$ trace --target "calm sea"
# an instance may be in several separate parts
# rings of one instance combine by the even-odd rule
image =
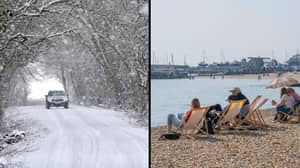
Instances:
[[[251,101],[258,95],[262,95],[261,101],[265,98],[279,100],[279,95],[280,89],[265,89],[265,85],[272,80],[243,79],[197,79],[193,80],[183,79],[174,79],[172,80],[151,80],[151,126],[166,125],[166,121],[168,113],[174,113],[185,112],[188,110],[190,102],[192,98],[199,98],[201,105],[221,104],[223,108],[227,104],[226,99],[230,94],[229,90],[235,87],[239,87],[244,95]],[[267,108],[272,107],[271,102],[272,101],[268,101],[262,108]],[[300,92],[300,88],[294,88],[298,94]]]

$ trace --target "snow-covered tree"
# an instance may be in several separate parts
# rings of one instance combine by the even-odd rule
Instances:
[[[8,91],[12,88],[26,87],[26,76],[24,79],[24,87],[20,84],[9,87],[10,80],[17,81],[23,78],[25,74],[20,74],[19,69],[26,68],[31,62],[39,62],[47,73],[54,75],[61,81],[65,89],[69,94],[72,101],[76,103],[91,104],[105,104],[128,110],[134,110],[141,116],[148,117],[148,96],[149,92],[148,69],[148,43],[149,39],[148,34],[149,29],[148,20],[148,1],[134,0],[89,0],[85,1],[79,0],[6,0],[1,6],[6,11],[5,16],[1,23],[2,27],[0,33],[0,110],[6,105],[9,97],[14,97],[15,91]]]
[[[0,25],[1,29],[0,34],[0,119],[3,115],[3,108],[7,107],[10,90],[9,85],[13,77],[17,77],[16,73],[18,69],[26,67],[30,63],[35,61],[38,54],[46,47],[45,43],[52,38],[59,36],[73,30],[56,31],[61,26],[50,27],[53,25],[54,15],[58,18],[61,6],[57,6],[69,2],[65,0],[55,0],[49,1],[45,0],[41,1],[31,0],[5,0],[0,2]],[[58,10],[54,10],[55,6]]]
[[[72,23],[78,27],[76,32],[62,38],[51,45],[51,52],[41,58],[50,71],[54,72],[70,93],[72,99],[77,103],[92,104],[104,104],[137,111],[142,115],[147,116],[148,108],[149,81],[148,80],[148,28],[147,1],[122,1],[118,0],[102,1],[91,0],[89,1],[79,1],[73,4],[72,12],[70,12]]]

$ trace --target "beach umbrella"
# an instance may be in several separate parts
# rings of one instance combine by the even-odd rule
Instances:
[[[281,77],[277,78],[268,84],[267,84],[266,88],[277,88],[284,87],[293,86],[299,84],[297,80],[293,78],[287,77]]]

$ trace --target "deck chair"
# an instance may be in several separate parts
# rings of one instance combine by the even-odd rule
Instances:
[[[257,105],[258,101],[260,100],[262,96],[260,95],[258,95],[251,103],[249,106],[249,109],[248,107],[247,113],[244,119],[245,121],[249,121],[252,113],[253,113],[254,110],[256,105]]]
[[[248,100],[244,99],[242,100],[231,100],[229,104],[224,110],[222,114],[216,124],[215,127],[219,127],[219,128],[223,125],[227,123],[233,123],[233,125],[236,121],[235,120],[239,113],[240,113],[241,109],[246,101]]]
[[[286,121],[290,121],[292,118],[297,117],[297,122],[300,122],[300,103],[296,104],[291,114],[287,114],[279,111],[279,113],[283,114],[284,115],[283,120],[286,119],[288,120]]]
[[[177,129],[183,133],[181,134],[189,138],[193,138],[193,135],[192,135],[195,131],[200,130],[200,125],[202,124],[207,112],[209,108],[210,107],[204,107],[196,111],[193,111],[187,123],[184,123],[182,128]]]
[[[252,123],[257,125],[257,124],[261,125],[265,125],[265,122],[261,113],[260,107],[261,108],[268,100],[268,98],[264,99],[253,111],[250,111],[248,121],[252,122]]]

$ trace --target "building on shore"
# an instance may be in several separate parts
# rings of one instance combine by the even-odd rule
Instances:
[[[213,64],[206,65],[208,66],[199,65],[195,67],[190,67],[189,72],[189,73],[201,75],[221,74],[232,74],[239,73],[240,69],[240,65],[239,64],[223,63],[224,64],[218,63],[213,63]]]
[[[268,69],[266,69],[266,61],[264,61],[270,59],[266,57],[248,57],[248,62],[245,58],[240,61],[235,61],[231,63],[228,62],[224,63],[220,63],[206,64],[200,64],[196,67],[191,67],[189,72],[194,73],[201,75],[214,74],[251,74],[249,73],[255,74],[268,72]]]
[[[151,79],[165,79],[184,78],[188,78],[194,76],[202,76],[221,75],[244,74],[255,74],[275,72],[280,72],[284,70],[284,66],[279,66],[280,64],[275,60],[267,57],[263,57],[257,56],[259,57],[249,57],[246,60],[245,58],[240,61],[236,61],[229,63],[230,62],[221,63],[217,63],[209,64],[202,62],[196,66],[180,65],[163,65],[155,64],[151,65]],[[299,59],[300,61],[300,56]]]
[[[151,65],[151,79],[167,79],[184,78],[188,78],[189,72],[190,67],[187,65],[163,65],[153,64],[155,65]]]
[[[294,55],[290,58],[289,59],[287,62],[288,66],[292,68],[292,70],[294,70],[299,71],[300,69],[300,54],[296,54]]]

